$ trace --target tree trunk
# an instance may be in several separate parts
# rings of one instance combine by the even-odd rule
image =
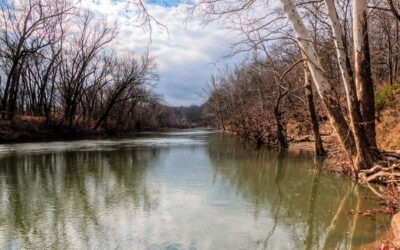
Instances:
[[[340,103],[333,87],[324,74],[316,51],[309,33],[304,24],[294,4],[289,0],[280,0],[283,11],[295,33],[298,45],[302,50],[308,61],[308,66],[319,94],[329,114],[331,123],[338,135],[342,146],[343,146],[350,158],[356,155],[356,151],[353,133],[350,129],[346,121],[341,109]]]
[[[356,169],[367,168],[371,167],[373,163],[373,160],[368,139],[363,122],[359,103],[356,92],[356,86],[354,80],[346,43],[343,34],[341,25],[338,17],[334,0],[325,0],[327,12],[331,25],[338,60],[338,64],[340,69],[341,75],[345,89],[350,120],[350,126],[353,131],[357,154],[355,161]]]
[[[395,0],[387,0],[389,5],[391,9],[392,14],[394,15],[396,19],[400,22],[400,14],[399,10],[398,10],[396,5],[394,1]]]
[[[399,48],[398,50],[399,42],[399,22],[396,22],[395,28],[396,26],[395,33],[395,50],[394,55],[395,53],[394,60],[394,67],[393,78],[396,83],[398,75],[399,69],[399,65],[398,61],[399,57]]]
[[[389,84],[391,87],[394,83],[393,62],[393,51],[391,33],[391,28],[388,28],[387,34],[388,38],[388,60],[389,78]]]
[[[353,0],[353,32],[355,56],[355,76],[358,99],[360,102],[361,112],[367,135],[371,147],[377,148],[376,141],[375,123],[374,88],[371,73],[371,66],[369,48],[368,26],[367,17],[368,13],[367,4],[368,0]]]
[[[8,72],[6,84],[4,90],[1,106],[3,112],[2,115],[2,119],[11,120],[13,119],[14,115],[13,113],[15,108],[14,109],[15,104],[13,98],[14,98],[17,87],[16,85],[19,83],[20,71],[20,67],[21,67],[18,63],[20,58],[16,56],[13,60],[12,66],[9,73]]]
[[[281,120],[281,113],[279,109],[281,99],[283,98],[285,94],[281,94],[281,92],[279,96],[277,99],[274,109],[274,115],[276,123],[276,129],[277,137],[279,144],[280,149],[283,149],[288,148],[288,142],[285,134],[285,130]]]
[[[218,119],[222,128],[225,133],[226,130],[225,124],[220,108],[220,104],[219,106],[218,100],[215,101],[218,117]]]
[[[112,98],[108,105],[107,106],[106,110],[104,111],[96,123],[93,127],[94,130],[96,130],[100,127],[109,115],[110,112],[114,106],[117,100],[117,98]]]
[[[314,146],[316,156],[321,156],[326,155],[326,152],[323,147],[322,140],[320,134],[319,127],[316,114],[315,109],[312,90],[311,83],[311,76],[308,68],[306,64],[305,66],[305,89],[308,108],[309,113],[310,115],[312,127],[314,138],[315,143]]]

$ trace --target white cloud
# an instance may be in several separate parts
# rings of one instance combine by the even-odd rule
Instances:
[[[161,23],[167,26],[168,30],[160,26],[153,24],[152,37],[152,42],[150,45],[150,52],[155,58],[159,68],[160,81],[156,87],[155,92],[163,95],[168,104],[177,106],[182,105],[200,104],[205,101],[199,95],[203,86],[204,86],[215,69],[214,63],[218,61],[227,51],[229,37],[228,32],[220,27],[216,23],[205,26],[202,23],[194,21],[185,23],[187,17],[186,10],[188,5],[183,4],[173,7],[168,7],[148,4],[146,7],[149,13]],[[88,7],[93,11],[104,15],[110,20],[117,19],[120,26],[120,33],[113,46],[121,51],[145,51],[147,48],[149,33],[139,27],[136,27],[133,19],[135,18],[135,9],[131,7],[130,12],[126,12],[126,4],[124,1],[102,0],[95,2],[87,0],[82,2],[82,5]]]

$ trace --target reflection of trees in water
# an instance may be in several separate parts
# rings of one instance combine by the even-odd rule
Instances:
[[[319,243],[319,234],[314,234],[314,214],[319,212],[315,210],[316,202],[316,201],[318,197],[318,190],[320,182],[320,172],[321,168],[320,168],[323,163],[323,160],[315,158],[316,163],[313,172],[311,186],[310,194],[308,200],[309,201],[308,208],[308,212],[306,222],[306,235],[304,243],[306,249],[320,248]],[[316,246],[313,245],[313,243],[316,243]]]
[[[280,153],[269,151],[258,151],[238,143],[231,137],[223,136],[209,145],[209,153],[215,172],[215,178],[237,193],[253,206],[255,211],[255,220],[264,215],[271,219],[273,223],[265,228],[265,238],[258,241],[262,248],[276,248],[279,244],[283,244],[275,233],[277,228],[284,229],[297,249],[346,249],[374,241],[385,229],[385,222],[383,217],[377,217],[377,222],[369,218],[359,217],[348,213],[359,205],[359,209],[370,209],[377,206],[372,201],[360,198],[365,195],[372,195],[366,189],[355,185],[350,181],[315,169],[312,156],[306,152]],[[370,234],[376,231],[376,235]]]
[[[276,168],[275,179],[275,186],[276,184],[279,200],[276,206],[276,212],[273,212],[274,222],[272,229],[270,231],[264,241],[264,245],[263,248],[267,250],[268,246],[269,241],[274,234],[277,226],[278,224],[279,213],[281,208],[283,197],[283,195],[281,187],[281,180],[284,175],[285,166],[284,163],[285,157],[284,152],[280,152],[278,155],[278,167]]]
[[[138,212],[151,213],[152,209],[158,206],[158,197],[159,191],[157,187],[147,186],[145,182],[147,168],[152,160],[157,158],[158,151],[132,149],[123,151],[89,152],[68,152],[48,154],[16,155],[10,155],[0,159],[0,200],[5,201],[0,203],[0,231],[6,233],[0,237],[0,246],[11,246],[35,248],[64,248],[68,246],[82,248],[107,248],[107,243],[116,244],[112,229],[106,224],[122,214],[128,217]],[[94,239],[104,239],[100,242],[95,242]],[[53,237],[48,237],[49,231]]]

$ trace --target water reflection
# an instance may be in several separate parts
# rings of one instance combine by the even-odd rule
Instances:
[[[157,156],[157,150],[126,150],[128,151],[98,152],[72,152],[43,154],[12,155],[1,159],[0,178],[1,191],[0,196],[1,203],[0,212],[0,241],[5,248],[18,249],[25,247],[62,249],[67,248],[82,248],[87,247],[93,249],[116,247],[109,243],[123,240],[120,235],[114,235],[117,226],[129,227],[126,220],[140,210],[149,215],[158,204],[158,188],[145,183],[146,175],[146,169]]]
[[[271,221],[266,227],[265,237],[258,239],[257,244],[253,248],[268,249],[353,249],[374,241],[387,230],[388,216],[379,215],[375,218],[370,218],[359,216],[350,211],[377,208],[377,203],[364,198],[372,194],[368,190],[340,177],[336,178],[329,173],[321,172],[320,167],[321,163],[315,164],[312,156],[305,152],[292,152],[254,151],[254,149],[236,142],[234,138],[222,137],[209,147],[209,154],[215,170],[215,178],[233,188],[235,192],[252,205],[255,222],[264,216]]]
[[[183,133],[146,134],[137,139],[128,139],[113,141],[92,141],[21,144],[0,147],[0,247],[7,249],[207,249],[345,249],[354,248],[373,241],[385,231],[389,219],[378,215],[374,220],[349,213],[352,209],[360,210],[376,207],[375,203],[362,197],[371,195],[367,190],[343,179],[319,170],[308,153],[281,153],[270,151],[255,151],[253,147],[241,144],[233,137],[207,131],[191,131]]]

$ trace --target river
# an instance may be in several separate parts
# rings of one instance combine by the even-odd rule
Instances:
[[[240,143],[235,137],[210,130],[187,130],[178,132],[148,133],[130,139],[108,140],[88,140],[64,142],[47,142],[0,145],[0,248],[5,249],[164,249],[168,250],[191,249],[355,249],[379,239],[388,228],[390,216],[379,214],[371,218],[355,214],[350,211],[378,208],[377,202],[367,197],[374,196],[369,190],[339,176],[320,170],[310,153],[304,152],[281,153],[264,150],[256,150],[253,146]]]

